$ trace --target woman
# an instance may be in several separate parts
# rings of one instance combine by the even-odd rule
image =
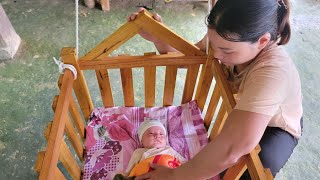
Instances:
[[[205,50],[207,36],[214,51],[215,58],[219,60],[226,66],[228,79],[234,91],[238,94],[236,99],[237,104],[228,117],[220,134],[192,159],[185,164],[173,170],[157,166],[153,166],[156,170],[147,174],[137,177],[137,179],[205,179],[215,176],[236,163],[242,156],[251,152],[259,142],[262,149],[259,155],[264,167],[269,168],[274,176],[286,163],[293,151],[301,135],[302,117],[302,100],[300,80],[299,75],[294,64],[282,47],[290,38],[289,13],[290,9],[288,0],[218,0],[207,18],[208,33],[197,45],[201,50]],[[175,49],[166,45],[151,35],[141,32],[140,35],[154,43],[160,53],[165,53],[169,51],[175,51]],[[135,19],[137,12],[128,17],[129,21]],[[160,15],[154,14],[154,18],[161,22]]]

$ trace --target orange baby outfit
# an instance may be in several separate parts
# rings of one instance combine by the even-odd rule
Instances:
[[[134,166],[129,175],[129,177],[134,176],[138,176],[144,174],[153,170],[149,165],[151,163],[167,167],[171,168],[175,168],[181,165],[180,161],[176,158],[170,155],[162,154],[161,155],[157,155],[146,159],[140,162]]]
[[[150,163],[152,163],[172,168],[175,168],[186,162],[187,160],[183,157],[171,147],[167,145],[166,147],[162,148],[154,148],[150,149],[144,148],[140,148],[135,150],[131,158],[126,171],[125,174],[127,176],[137,176],[153,170],[149,166]]]

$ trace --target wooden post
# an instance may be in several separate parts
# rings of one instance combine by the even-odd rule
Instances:
[[[219,132],[226,120],[226,116],[224,112],[222,111],[227,111],[225,112],[229,114],[233,109],[236,104],[233,94],[229,85],[226,80],[225,74],[223,72],[221,65],[218,61],[214,60],[213,62],[212,69],[214,73],[216,81],[216,85],[218,85],[221,89],[221,94],[223,102],[224,103],[220,106],[226,110],[221,111],[220,118],[222,117],[222,113],[223,115],[222,121],[218,120],[220,124],[215,128],[218,130],[212,131],[213,132],[219,131],[218,132],[219,134]],[[270,177],[270,170],[265,170],[259,157],[258,154],[260,147],[258,144],[257,147],[252,151],[248,154],[244,156],[246,158],[247,162],[246,164],[251,177],[254,180],[273,179],[273,177]],[[228,168],[227,173],[228,175],[231,170],[230,174],[237,174],[236,171],[238,171],[238,174],[243,174],[244,170],[242,165],[239,165],[239,168],[235,166],[229,170]],[[210,47],[209,52],[209,54],[214,53],[212,49]],[[215,134],[216,133],[211,133],[211,140]]]
[[[59,153],[59,159],[61,163],[62,163],[64,167],[70,174],[73,179],[79,180],[81,176],[81,169],[75,158],[65,141],[62,138]],[[52,127],[52,123],[51,121],[48,125],[46,130],[45,131],[45,137],[48,141],[48,138],[51,132]]]
[[[78,156],[81,161],[83,160],[83,158],[84,148],[83,148],[80,136],[78,136],[76,131],[70,118],[67,115],[66,120],[66,124],[65,131],[67,135],[69,140]],[[56,109],[56,108],[59,96],[57,96],[59,95],[55,96],[53,101],[52,104],[52,108],[55,113]],[[70,104],[71,106],[72,97],[70,100]],[[74,120],[75,124],[77,123]],[[70,107],[69,108],[70,110]]]
[[[214,58],[213,55],[213,53],[211,53],[210,56],[207,57],[207,60],[205,64],[203,65],[202,66],[201,72],[199,80],[197,87],[195,98],[201,111],[203,111],[204,106],[207,99],[208,93],[213,79],[212,62]]]
[[[82,71],[79,67],[77,60],[75,49],[76,48],[63,48],[61,54],[62,59],[65,64],[70,64],[74,66],[76,68],[77,72],[77,79],[74,81],[73,88],[77,98],[85,119],[87,121],[94,107],[89,92],[88,87],[86,82]]]
[[[95,6],[95,0],[84,0],[85,5],[89,8],[94,8]]]
[[[83,143],[85,142],[85,135],[84,130],[85,132],[85,126],[83,121],[82,120],[81,114],[76,103],[73,99],[73,97],[71,97],[70,102],[69,111],[72,118],[76,127],[77,127],[79,133],[82,139]],[[63,78],[63,74],[62,74],[59,76],[58,83],[57,83],[60,90],[61,88]]]
[[[100,0],[102,10],[105,11],[110,11],[110,4],[109,0]]]
[[[44,158],[45,154],[45,151],[41,151],[40,153],[39,151],[36,162],[34,166],[34,170],[39,174],[40,174]],[[66,179],[62,173],[57,166],[56,168],[55,166],[55,180],[64,180]]]
[[[59,97],[57,106],[52,126],[51,132],[48,139],[48,144],[46,150],[45,156],[43,162],[42,169],[40,173],[39,179],[44,180],[48,179],[51,180],[55,179],[55,169],[56,169],[59,156],[61,142],[62,142],[64,130],[66,122],[66,118],[68,115],[68,111],[70,99],[72,95],[73,75],[71,71],[67,69],[64,76],[61,88],[61,92]]]

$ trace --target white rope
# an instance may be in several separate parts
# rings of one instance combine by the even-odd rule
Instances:
[[[76,21],[76,53],[78,56],[79,42],[79,37],[78,33],[79,29],[79,14],[78,10],[79,8],[78,6],[79,0],[75,0],[75,5]]]
[[[208,55],[209,51],[209,39],[207,34],[206,48],[206,52]],[[212,5],[211,0],[208,0],[208,13],[209,15],[212,7]]]
[[[78,79],[77,78],[77,72],[76,68],[72,65],[68,64],[64,64],[61,60],[61,59],[60,57],[58,61],[54,56],[53,58],[54,62],[58,65],[60,74],[64,74],[64,69],[66,69],[66,68],[70,70],[70,72],[71,70],[74,76],[74,80]]]
[[[76,68],[72,65],[68,64],[64,64],[61,60],[61,56],[58,61],[54,56],[53,58],[54,62],[58,65],[59,71],[60,74],[64,74],[64,69],[68,69],[72,72],[74,76],[74,80],[78,79],[77,78],[77,72]],[[79,0],[75,0],[75,6],[76,22],[76,55],[78,55],[79,43],[79,37],[78,33],[79,29],[79,17],[78,13],[79,5],[78,7]]]

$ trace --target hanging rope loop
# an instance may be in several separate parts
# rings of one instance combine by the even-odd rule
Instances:
[[[61,60],[61,56],[58,61],[54,56],[53,58],[54,62],[58,65],[59,71],[60,74],[64,74],[64,69],[66,69],[66,68],[70,70],[70,72],[71,70],[74,76],[74,80],[78,79],[77,78],[77,72],[76,68],[72,65],[68,64],[64,64]]]
[[[75,0],[75,14],[76,20],[75,18],[76,24],[76,53],[78,56],[79,50],[79,0]]]

